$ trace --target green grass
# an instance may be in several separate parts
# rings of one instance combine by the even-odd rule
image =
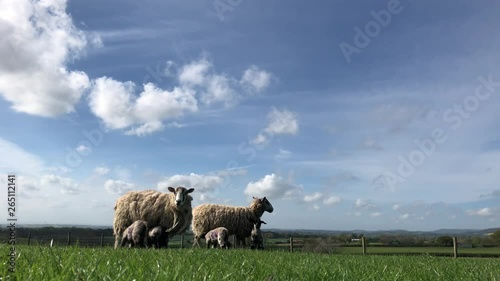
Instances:
[[[468,280],[500,280],[500,259],[482,258],[462,258],[456,259],[444,257],[418,256],[383,256],[369,255],[365,256],[336,254],[328,255],[305,253],[294,253],[275,251],[256,251],[237,249],[228,250],[212,249],[163,249],[159,251],[152,249],[126,249],[65,247],[18,246],[17,253],[16,276],[6,276],[7,270],[5,263],[6,259],[2,258],[3,267],[0,271],[3,280],[179,280]],[[1,245],[1,256],[6,258],[8,250],[7,245]]]
[[[453,247],[367,247],[367,253],[376,254],[423,254],[427,253],[446,254],[453,255]],[[485,254],[500,254],[500,248],[496,247],[489,248],[459,248],[458,251],[459,255],[462,254],[478,255]],[[362,253],[361,247],[339,247],[339,253],[351,254],[356,253]]]

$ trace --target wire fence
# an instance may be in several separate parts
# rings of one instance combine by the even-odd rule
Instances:
[[[434,247],[415,247],[382,245],[378,244],[373,245],[367,242],[365,237],[358,239],[354,242],[348,244],[342,243],[334,243],[326,242],[320,238],[315,239],[296,237],[291,237],[287,238],[264,238],[265,250],[292,252],[310,252],[328,254],[388,255],[425,255],[451,257],[479,257],[500,258],[500,247],[487,247],[475,248],[467,247],[461,248],[456,237],[453,237],[453,245]],[[77,236],[69,232],[65,234],[43,235],[32,235],[30,231],[26,236],[17,237],[16,242],[17,245],[35,245],[52,247],[57,246],[102,247],[114,247],[115,237],[103,231],[100,236]],[[174,236],[169,242],[169,248],[191,248],[193,244],[194,238],[192,234]],[[231,236],[230,239],[234,247],[241,248],[244,245],[238,245],[235,236]],[[246,239],[246,247],[248,248],[250,243],[249,239]],[[200,243],[200,247],[204,247],[205,243]]]

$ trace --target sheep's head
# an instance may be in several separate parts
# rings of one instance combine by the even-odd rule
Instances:
[[[185,204],[187,201],[189,195],[187,195],[195,190],[193,188],[187,189],[183,187],[178,187],[174,189],[173,187],[168,187],[168,190],[173,193],[174,193],[175,197],[176,205],[179,207]]]
[[[155,238],[157,239],[161,236],[162,232],[162,228],[161,226],[157,226],[153,228],[149,231],[149,235],[151,238]]]
[[[249,218],[250,222],[252,222],[254,225],[254,229],[259,229],[261,228],[261,224],[267,224],[267,223],[261,220],[260,219],[260,218],[256,220],[254,219]]]
[[[274,209],[272,205],[266,197],[261,198],[253,197],[253,199],[257,201],[257,202],[263,206],[263,210],[268,212],[271,213],[272,213]]]

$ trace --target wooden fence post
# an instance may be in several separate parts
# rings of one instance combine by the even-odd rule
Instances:
[[[290,252],[293,252],[293,236],[290,236]]]
[[[234,246],[232,247],[237,248],[237,239],[235,234],[233,237],[233,244]]]
[[[71,232],[68,232],[67,243],[68,246],[70,246],[71,238]]]
[[[453,237],[453,248],[454,258],[457,258],[458,256],[458,248],[457,237]]]
[[[31,232],[29,232],[28,235],[28,240],[27,243],[29,247],[30,244],[31,236]]]
[[[182,249],[184,246],[184,234],[182,234],[181,237],[180,248]]]
[[[362,252],[364,256],[366,253],[366,241],[364,235],[362,238],[361,236],[362,248]]]
[[[102,230],[101,235],[100,244],[102,248],[104,245],[103,241],[104,239],[104,233]]]

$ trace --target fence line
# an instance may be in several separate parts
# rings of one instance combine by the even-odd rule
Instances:
[[[32,244],[34,239],[40,242],[37,244],[44,244],[44,242],[48,244],[61,245],[65,244],[68,246],[75,245],[84,246],[99,247],[114,246],[114,236],[104,236],[104,230],[99,237],[86,238],[84,237],[72,237],[71,231],[67,232],[66,240],[64,234],[54,235],[56,236],[34,237],[30,231],[27,237],[27,244],[28,246]],[[371,254],[375,254],[379,255],[384,254],[407,254],[426,254],[417,252],[409,253],[399,253],[395,252],[379,253],[370,253],[370,247],[365,237],[361,237],[360,241],[361,243],[361,249],[360,253],[364,255]],[[293,236],[290,236],[288,241],[283,242],[281,247],[283,250],[283,246],[288,246],[290,252],[294,252],[296,250],[304,247],[303,241],[295,240]],[[455,258],[459,258],[459,246],[457,241],[457,237],[453,237],[453,244],[449,253],[427,253],[427,254],[452,256]],[[184,248],[185,244],[185,236],[184,234],[180,236],[180,240],[170,240],[170,242],[174,242],[175,244],[180,243],[179,248]],[[491,256],[500,257],[500,252],[498,253],[470,254],[470,256]],[[235,236],[233,236],[233,244],[236,249],[237,247],[237,240]],[[265,248],[277,248],[275,247],[269,246]],[[347,246],[350,247],[360,247],[358,246]],[[170,248],[172,244],[169,243]]]

